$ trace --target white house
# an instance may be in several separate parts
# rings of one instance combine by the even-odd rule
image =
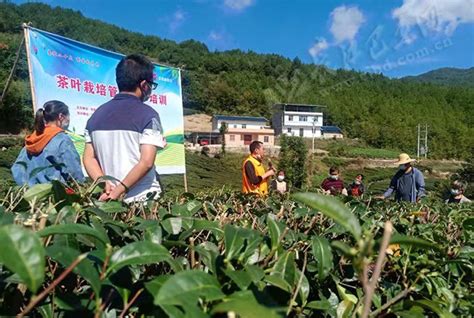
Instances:
[[[316,105],[290,104],[276,104],[274,107],[274,111],[272,119],[272,125],[275,131],[275,135],[284,134],[290,136],[299,136],[307,138],[322,138],[321,128],[323,125],[323,114],[322,110],[326,106]]]
[[[253,141],[260,141],[265,144],[274,145],[274,131],[268,124],[268,119],[262,117],[236,116],[214,115],[212,121],[212,131],[217,133],[224,122],[227,126],[227,131],[225,134],[225,141],[228,146],[243,146],[248,145]]]

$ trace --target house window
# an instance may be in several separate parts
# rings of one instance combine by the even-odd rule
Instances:
[[[305,129],[301,128],[299,130],[299,136],[302,137],[304,136],[304,130]]]
[[[233,128],[237,128],[237,124],[236,126],[234,123]]]
[[[245,129],[246,128],[246,124],[242,124],[242,128]]]
[[[244,139],[244,135],[240,135],[240,140],[243,141]]]
[[[230,135],[230,141],[235,141],[235,135]]]
[[[308,118],[307,116],[299,116],[300,121],[305,122],[309,119]]]
[[[292,132],[292,128],[287,128],[287,132],[290,133]]]
[[[267,143],[269,142],[269,136],[264,136],[264,142]]]
[[[288,121],[293,121],[293,116],[291,115],[288,116]]]

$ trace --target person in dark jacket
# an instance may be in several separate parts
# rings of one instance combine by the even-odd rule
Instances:
[[[365,188],[363,182],[364,177],[362,174],[358,174],[355,179],[347,188],[348,195],[352,197],[358,197],[362,196],[365,191]]]
[[[424,177],[421,171],[417,169],[412,165],[415,160],[410,158],[407,153],[400,154],[397,162],[394,163],[400,167],[396,174],[392,178],[389,187],[383,195],[378,197],[382,199],[387,199],[394,193],[396,201],[405,201],[414,203],[419,201],[422,197],[426,196],[425,189],[425,184]]]
[[[321,187],[325,192],[326,194],[337,195],[342,194],[347,195],[344,185],[344,181],[340,178],[339,173],[339,169],[336,167],[331,167],[329,171],[329,176],[322,182]]]

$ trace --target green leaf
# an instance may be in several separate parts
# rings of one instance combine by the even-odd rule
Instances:
[[[11,224],[13,224],[15,219],[15,214],[6,212],[5,211],[3,206],[0,206],[0,226]]]
[[[110,259],[109,266],[107,270],[107,274],[113,271],[116,271],[125,266],[134,265],[138,265],[153,264],[165,261],[170,261],[171,257],[167,249],[164,247],[148,241],[141,241],[128,244],[113,253]]]
[[[162,238],[163,234],[162,233],[162,229],[160,226],[156,225],[157,226],[145,228],[147,229],[145,230],[144,235],[144,239],[147,241],[149,241],[159,245],[160,244],[162,243]]]
[[[216,267],[216,259],[218,258],[219,254],[219,249],[214,243],[207,241],[206,241],[194,247],[195,251],[198,253],[200,260],[211,272],[215,274],[217,272]]]
[[[221,237],[224,231],[220,228],[219,223],[216,221],[212,221],[201,219],[193,219],[193,224],[192,229],[196,231],[207,230],[213,232],[214,235]]]
[[[169,217],[161,222],[161,224],[163,228],[167,233],[175,235],[179,234],[181,231],[183,222],[181,217]]]
[[[234,283],[242,290],[246,290],[252,282],[252,278],[251,277],[246,271],[242,270],[225,269],[224,272],[227,276],[231,278]]]
[[[286,280],[279,276],[273,275],[269,275],[264,278],[264,280],[265,282],[276,287],[281,289],[289,293],[293,292],[292,291],[292,287]]]
[[[271,276],[277,276],[283,279],[291,286],[295,283],[296,266],[293,252],[284,252],[278,259],[272,269]]]
[[[53,315],[52,305],[50,302],[49,304],[45,304],[41,306],[40,305],[37,309],[40,314],[42,318],[51,318],[55,317]]]
[[[73,270],[73,272],[80,276],[90,283],[92,288],[97,296],[100,292],[101,284],[99,274],[93,263],[88,259],[83,259]],[[47,248],[46,251],[47,255],[56,261],[60,263],[63,267],[67,267],[77,259],[81,254],[80,252],[72,248],[65,246],[60,246],[54,245]]]
[[[156,296],[163,285],[171,276],[172,275],[161,275],[149,282],[145,283],[145,287],[152,296]]]
[[[1,244],[0,263],[4,264],[9,270],[18,275],[31,291],[35,293],[44,281],[45,271],[45,252],[41,242],[37,235],[33,232],[25,229],[17,225],[7,225],[0,227],[0,240]]]
[[[264,270],[260,267],[256,265],[246,265],[245,268],[246,272],[250,275],[251,278],[253,283],[256,283],[262,280],[262,279],[265,275]]]
[[[418,306],[413,306],[408,310],[402,311],[398,311],[394,312],[398,317],[403,318],[425,318],[424,309]]]
[[[314,236],[312,240],[312,248],[314,256],[318,266],[318,280],[323,281],[329,274],[329,273],[333,268],[333,256],[331,248],[329,241],[325,238],[317,236]]]
[[[464,230],[469,231],[474,231],[474,218],[466,218],[468,219],[464,220],[462,225]]]
[[[275,220],[275,216],[271,214],[267,214],[267,223],[269,235],[270,235],[272,250],[276,250],[279,247],[280,243],[279,241],[282,234],[284,230],[285,226],[281,224]]]
[[[82,224],[58,224],[47,227],[41,231],[37,232],[39,236],[43,237],[51,235],[60,234],[77,234],[88,235],[96,238],[105,244],[110,243],[109,238],[105,234],[98,230],[86,225]]]
[[[300,305],[303,307],[306,305],[309,295],[310,291],[310,287],[309,282],[306,276],[299,270],[297,270],[297,274],[295,282],[296,285],[297,283],[302,274],[303,276],[301,281],[301,285],[298,294],[301,301]]]
[[[306,304],[306,308],[309,308],[318,310],[325,311],[329,310],[332,306],[330,302],[327,300],[323,300],[321,301],[313,301]]]
[[[117,201],[105,201],[107,202],[101,201],[97,201],[96,204],[100,210],[101,210],[106,213],[118,213],[127,212],[128,208],[121,203],[123,202]]]
[[[341,241],[333,241],[332,243],[331,241],[331,246],[340,251],[345,256],[349,258],[355,256],[357,252],[357,251],[345,243]]]
[[[432,243],[420,238],[412,237],[396,233],[392,236],[390,240],[390,244],[396,244],[410,246],[422,248],[427,249],[432,248],[439,249],[439,246],[433,243]]]
[[[230,260],[237,256],[244,246],[245,237],[242,233],[243,229],[227,224],[224,228],[225,250],[226,260]]]
[[[200,298],[208,301],[212,301],[221,299],[225,296],[219,288],[219,284],[216,278],[204,272],[197,270],[190,270],[180,272],[172,276],[162,285],[154,299],[154,304],[162,306],[163,305],[177,305],[196,304]]]
[[[235,313],[238,317],[243,318],[276,318],[283,317],[274,309],[269,308],[262,305],[256,300],[253,294],[249,290],[244,292],[237,292],[227,297],[219,304],[213,307],[211,314],[215,315],[218,314],[222,314],[231,312]]]
[[[311,193],[297,193],[293,195],[294,199],[309,206],[314,209],[318,209],[324,215],[332,219],[338,224],[353,235],[356,240],[359,240],[361,236],[361,228],[358,220],[347,207],[336,198],[329,196]]]
[[[419,306],[424,308],[430,310],[438,315],[438,317],[443,318],[452,318],[456,317],[453,314],[446,310],[440,307],[439,304],[433,301],[425,299],[421,300],[413,301],[406,301],[406,304],[415,306]]]
[[[355,305],[358,301],[357,297],[355,295],[348,293],[347,293],[346,289],[341,286],[338,283],[336,286],[339,296],[342,300],[346,300],[351,302]]]
[[[38,201],[44,198],[52,193],[52,184],[48,183],[44,183],[46,184],[37,184],[27,190],[23,196],[23,199],[29,202],[30,202],[35,199]]]
[[[186,207],[189,212],[191,216],[197,213],[202,207],[202,202],[201,202],[197,200],[191,200],[193,201],[189,201],[186,205]]]
[[[337,308],[337,317],[340,318],[346,318],[350,317],[352,310],[355,305],[354,303],[349,300],[346,299],[339,303],[338,307]]]

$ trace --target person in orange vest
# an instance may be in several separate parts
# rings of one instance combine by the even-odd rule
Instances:
[[[268,178],[275,175],[273,167],[266,171],[264,167],[262,162],[264,157],[264,147],[262,142],[258,141],[253,141],[250,145],[250,154],[244,161],[242,167],[242,193],[255,193],[259,195],[263,196],[268,194]]]

